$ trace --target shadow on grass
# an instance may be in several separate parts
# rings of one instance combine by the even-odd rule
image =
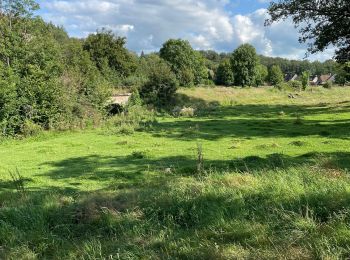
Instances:
[[[85,157],[71,158],[56,162],[51,162],[47,163],[50,167],[54,167],[55,169],[42,175],[56,180],[67,180],[69,184],[79,186],[79,181],[86,180],[105,182],[109,187],[113,186],[117,189],[122,189],[147,185],[160,176],[166,178],[169,176],[196,176],[197,166],[197,159],[184,156],[176,156],[153,159],[152,158],[134,159],[129,156],[125,157],[108,157],[95,155]],[[333,153],[309,153],[294,157],[281,154],[270,154],[265,157],[253,156],[242,158],[227,160],[204,160],[204,166],[207,171],[219,172],[224,171],[245,172],[249,173],[267,171],[278,169],[288,170],[290,168],[305,165],[320,165],[324,167],[343,170],[350,169],[350,152],[335,152]]]
[[[0,194],[0,239],[1,243],[0,257],[8,256],[12,251],[26,248],[46,259],[89,258],[137,258],[146,256],[150,258],[227,259],[224,251],[219,250],[231,245],[239,246],[250,252],[253,259],[258,258],[259,250],[268,250],[271,256],[277,246],[281,250],[288,249],[293,239],[293,245],[315,250],[310,253],[317,259],[317,243],[326,239],[333,240],[332,234],[326,234],[324,230],[338,228],[340,223],[345,225],[350,217],[344,210],[350,207],[349,181],[333,182],[309,172],[290,173],[277,171],[262,173],[259,178],[260,182],[248,182],[253,177],[246,174],[238,175],[226,175],[230,183],[221,182],[219,176],[200,180],[189,178],[185,182],[175,174],[149,179],[147,183],[131,170],[127,178],[120,176],[121,181],[130,180],[135,184],[117,192],[112,186],[104,190],[72,194],[60,189],[37,191],[30,191],[24,196],[18,193]],[[98,171],[105,165],[114,168],[127,158],[117,159],[93,156],[62,161],[53,165],[58,169],[47,174],[53,178],[70,178],[70,169],[80,162],[89,163],[86,168],[81,164],[81,177],[76,171],[75,178],[82,177],[90,171],[95,171],[96,178],[118,178],[118,174],[111,176],[112,172]],[[283,165],[303,162],[320,157],[315,153],[294,158],[271,155],[266,158],[250,157],[243,159],[245,166],[254,167],[272,163],[271,170],[284,159]],[[335,153],[323,155],[327,158],[333,158],[333,163],[349,163],[349,153]],[[345,248],[349,239],[344,240],[343,236],[336,241],[340,251]],[[134,169],[135,160],[129,160],[121,165],[126,168]],[[136,164],[140,166],[150,164],[150,160],[144,159]],[[189,164],[195,161],[188,158],[178,158]],[[312,221],[317,223],[309,229],[307,221]],[[174,158],[163,158],[163,160],[171,162]],[[301,235],[302,239],[293,237],[296,233]],[[342,218],[334,218],[335,214],[341,214]],[[306,227],[299,228],[304,222]],[[12,239],[14,233],[18,238]]]
[[[294,119],[228,119],[202,120],[193,119],[189,120],[184,120],[173,122],[163,122],[156,124],[150,132],[156,137],[164,137],[183,140],[194,140],[198,139],[211,140],[215,140],[226,137],[241,138],[264,137],[286,137],[317,136],[336,138],[348,139],[349,136],[350,120],[344,120],[327,122],[318,120],[303,120],[299,123]]]
[[[203,139],[208,140],[215,140],[226,137],[239,137],[243,138],[260,137],[283,137],[320,136],[334,138],[348,139],[349,135],[350,119],[341,119],[337,120],[327,119],[314,119],[316,120],[305,119],[306,116],[324,116],[346,114],[350,114],[350,102],[342,102],[338,104],[325,103],[321,103],[317,105],[272,105],[262,104],[230,105],[222,106],[217,102],[207,102],[202,99],[179,94],[177,98],[177,104],[188,106],[192,106],[197,108],[197,117],[189,119],[181,119],[170,122],[161,122],[155,125],[149,132],[156,137],[164,137],[185,140]]]

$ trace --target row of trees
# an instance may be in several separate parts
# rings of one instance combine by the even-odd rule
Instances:
[[[331,73],[336,73],[338,67],[338,63],[333,60],[328,60],[324,62],[316,61],[311,62],[308,60],[291,60],[283,58],[277,57],[267,57],[259,54],[260,63],[266,67],[270,68],[274,65],[278,65],[281,69],[284,74],[296,74],[301,75],[305,71],[309,71],[311,75],[319,75]],[[231,53],[218,53],[212,50],[206,51],[199,51],[206,60],[206,66],[211,69],[215,71],[221,63],[231,57]]]

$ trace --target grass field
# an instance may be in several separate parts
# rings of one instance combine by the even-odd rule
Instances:
[[[179,99],[184,105],[197,107],[197,116],[190,118],[159,115],[152,127],[128,135],[112,134],[104,129],[100,129],[62,133],[47,133],[23,140],[3,140],[0,144],[0,259],[346,259],[350,258],[350,181],[349,177],[350,159],[350,88],[315,89],[299,93],[295,99],[288,98],[288,94],[270,89],[197,88],[179,90]],[[198,173],[198,147],[202,147],[204,169]]]

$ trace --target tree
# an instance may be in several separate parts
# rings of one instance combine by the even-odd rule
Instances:
[[[147,72],[147,82],[141,87],[140,91],[140,95],[143,101],[147,104],[151,104],[159,108],[166,106],[171,102],[175,95],[177,88],[178,83],[175,75],[172,71],[169,65],[163,60],[156,56],[152,57],[153,61],[148,64],[150,65]]]
[[[255,49],[252,45],[248,44],[243,44],[234,51],[231,58],[231,63],[235,80],[235,84],[239,86],[252,86],[255,84],[255,80],[257,75],[257,68],[259,63],[259,59]]]
[[[269,81],[271,85],[275,86],[283,82],[284,80],[284,76],[280,67],[276,65],[274,65],[270,68],[269,73]]]
[[[130,75],[135,71],[137,67],[137,63],[135,58],[125,47],[126,42],[126,38],[114,35],[112,31],[103,29],[95,34],[90,34],[87,38],[84,43],[84,50],[88,51],[92,59],[101,72],[108,76],[109,72],[108,70],[110,69],[120,77],[126,77]]]
[[[265,65],[259,64],[257,67],[256,86],[260,86],[264,85],[267,80],[268,76],[268,69]]]
[[[160,50],[160,57],[165,60],[169,63],[172,70],[175,74],[177,78],[182,86],[186,86],[194,84],[197,85],[201,83],[208,78],[208,71],[205,65],[204,59],[201,54],[193,49],[188,41],[183,40],[179,39],[171,39],[165,42]]]
[[[281,0],[279,1],[271,2],[268,11],[271,17],[266,21],[266,25],[270,25],[274,22],[288,18],[291,18],[296,27],[300,27],[300,42],[309,42],[308,52],[315,53],[320,51],[324,51],[327,47],[332,45],[337,47],[336,58],[339,62],[343,63],[350,60],[350,1],[346,0]]]
[[[302,87],[304,91],[309,85],[310,77],[310,73],[309,71],[305,71],[302,74],[301,79]]]
[[[38,4],[32,0],[1,0],[0,3],[0,60],[4,62],[7,67],[11,67],[13,61],[18,55],[24,53],[18,53],[23,45],[26,41],[28,36],[28,23],[31,23],[30,19],[32,16],[33,12],[39,8]]]
[[[346,62],[343,64],[339,64],[336,70],[335,82],[340,85],[345,85],[350,82],[350,62]]]
[[[219,85],[230,86],[234,85],[234,77],[232,68],[231,63],[229,59],[225,59],[225,60],[221,62],[217,70],[216,75],[216,83]]]

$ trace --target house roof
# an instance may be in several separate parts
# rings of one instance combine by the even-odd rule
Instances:
[[[327,82],[329,79],[330,81],[331,75],[329,74],[325,75],[321,75],[319,78],[319,81],[322,82]]]
[[[297,79],[298,77],[298,75],[296,74],[288,74],[285,76],[285,80],[288,81],[292,81]]]

